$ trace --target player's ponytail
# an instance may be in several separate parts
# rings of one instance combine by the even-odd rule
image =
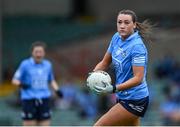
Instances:
[[[118,13],[120,14],[126,14],[131,16],[132,18],[132,20],[135,24],[136,22],[136,26],[135,30],[138,30],[140,35],[141,36],[143,40],[147,42],[148,41],[150,41],[150,36],[152,32],[152,29],[154,25],[150,25],[152,24],[147,20],[146,20],[143,22],[142,23],[138,22],[138,19],[135,13],[136,12],[134,12],[131,10],[123,10]]]
[[[141,23],[139,22],[136,22],[136,28],[139,32],[139,33],[141,36],[143,40],[147,42],[148,41],[150,41],[150,36],[152,32],[153,24],[152,26],[148,20],[146,20]]]

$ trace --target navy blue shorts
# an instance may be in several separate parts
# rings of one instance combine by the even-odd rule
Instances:
[[[50,99],[48,98],[44,98],[42,99],[34,99],[26,100],[22,100],[22,111],[23,109],[22,115],[22,119],[25,120],[36,120],[40,121],[43,120],[50,119],[51,115],[50,110]]]
[[[119,103],[128,111],[132,113],[137,116],[143,117],[147,109],[149,102],[149,96],[141,99],[133,100],[127,100],[117,99],[117,103]]]

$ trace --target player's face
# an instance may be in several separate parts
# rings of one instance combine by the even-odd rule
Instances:
[[[35,61],[35,62],[40,63],[44,57],[45,56],[45,52],[44,48],[40,46],[37,46],[33,48],[32,55]]]
[[[132,19],[131,15],[125,14],[119,14],[117,18],[117,30],[121,36],[123,40],[124,39],[125,39],[134,32],[134,28],[136,28],[136,23],[133,22]]]

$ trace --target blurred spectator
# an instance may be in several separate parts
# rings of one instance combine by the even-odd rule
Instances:
[[[67,109],[72,108],[72,107],[75,103],[76,95],[78,91],[77,85],[73,83],[72,83],[70,79],[68,79],[63,85],[62,83],[61,90],[63,94],[63,99],[60,99],[58,102],[57,100],[56,107],[62,109]]]
[[[76,99],[78,107],[79,112],[81,117],[83,118],[94,119],[97,115],[97,101],[98,103],[97,96],[94,94],[90,93],[90,91],[88,89],[84,88],[83,88],[81,92],[78,93]]]
[[[161,79],[162,78],[166,78],[166,77],[171,75],[173,73],[174,67],[176,61],[174,60],[172,56],[168,55],[164,55],[166,56],[162,59],[163,60],[157,61],[157,64],[155,68],[155,74],[157,78]]]
[[[70,78],[65,81],[65,83],[61,86],[61,90],[63,94],[63,99],[59,99],[61,100],[57,101],[56,106],[58,108],[66,110],[67,108],[67,110],[72,108],[77,110],[81,118],[95,119],[94,118],[96,117],[97,113],[97,103],[98,99],[96,95],[91,93],[90,92],[87,88],[82,87],[81,89],[80,86],[81,85],[75,84]]]
[[[171,56],[170,55],[166,55],[163,59],[157,62],[158,64],[156,66],[154,71],[157,78],[159,79],[166,78],[175,83],[176,84],[180,84],[180,66],[178,61]]]
[[[163,125],[167,125],[165,126],[172,125],[170,126],[175,125],[180,125],[180,103],[179,99],[180,101],[180,96],[179,96],[180,94],[177,93],[179,93],[179,89],[177,89],[177,86],[173,85],[171,88],[169,85],[167,86],[163,89],[163,91],[165,95],[165,100],[160,106],[161,115],[163,120]]]
[[[177,61],[176,64],[174,66],[172,72],[173,70],[171,77],[171,78],[177,85],[178,83],[180,87],[180,65]]]
[[[179,62],[170,55],[165,55],[165,57],[161,60],[156,63],[158,63],[156,67],[155,68],[155,74],[158,79],[167,79],[166,82],[168,84],[162,84],[165,85],[163,91],[165,99],[160,105],[161,116],[163,121],[163,125],[180,125],[180,87],[180,69]]]

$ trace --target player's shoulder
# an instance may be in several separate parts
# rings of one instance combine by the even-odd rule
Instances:
[[[135,39],[134,37],[133,43],[131,43],[133,47],[145,47],[144,42],[141,36],[139,34]]]
[[[118,32],[114,33],[114,35],[112,37],[111,42],[113,46],[118,40],[119,40],[120,36]]]
[[[52,65],[51,61],[47,59],[43,59],[43,63],[46,65],[51,66]]]
[[[21,65],[28,65],[30,62],[31,61],[30,58],[24,58],[26,59],[22,60]]]
[[[135,39],[135,44],[145,45],[144,44],[142,37],[139,36],[139,37]]]
[[[147,53],[147,50],[145,45],[143,44],[145,43],[137,43],[133,45],[132,46],[131,52],[136,52]]]
[[[29,65],[30,61],[29,58],[24,58],[26,59],[23,59],[20,63],[19,67],[22,68],[28,68],[30,64]]]
[[[131,45],[132,51],[136,50],[135,51],[137,50],[146,51],[146,47],[141,37],[139,37],[135,39]]]
[[[145,50],[144,49],[146,48],[144,44],[144,43],[141,38],[137,38],[132,45],[132,48],[136,50],[137,49]]]
[[[114,34],[112,38],[113,39],[119,38],[119,33],[118,32],[114,33]]]

